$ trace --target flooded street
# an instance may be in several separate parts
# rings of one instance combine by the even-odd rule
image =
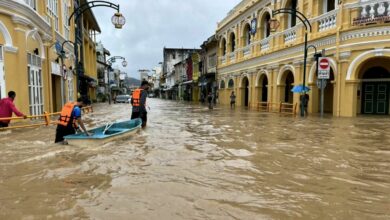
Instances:
[[[205,106],[196,104],[192,105],[157,99],[149,99],[150,107],[148,127],[131,138],[99,146],[83,147],[54,145],[55,127],[44,127],[35,129],[0,132],[0,219],[135,219],[139,220],[162,219],[245,219],[390,219],[390,118],[365,117],[351,118],[296,118],[240,109],[232,110],[219,106],[211,111]],[[125,104],[111,105],[97,104],[93,114],[84,116],[89,129],[111,121],[129,119],[131,106]]]

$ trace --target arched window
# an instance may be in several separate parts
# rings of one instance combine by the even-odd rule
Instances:
[[[226,40],[224,37],[222,40],[221,50],[222,52],[222,56],[225,56],[226,54]]]
[[[228,83],[228,88],[234,88],[234,83],[233,79],[230,79]]]
[[[233,52],[235,51],[236,44],[235,46],[236,43],[235,42],[236,40],[235,35],[236,34],[232,33],[230,35],[230,41],[229,39],[230,43],[230,48],[231,46],[230,51]]]
[[[288,28],[295,27],[296,25],[296,14],[294,13],[290,14],[288,14],[287,27]],[[290,0],[288,4],[287,3],[287,8],[296,9],[297,9],[297,0]]]
[[[335,9],[336,3],[337,0],[322,0],[322,6],[320,3],[320,7],[322,7],[322,10],[320,10],[320,14],[326,13],[331,11]]]
[[[250,45],[251,41],[251,31],[250,31],[251,29],[249,24],[246,24],[245,28],[244,29],[244,35],[245,41],[244,39],[245,45],[243,46],[247,46]]]
[[[220,89],[225,89],[225,84],[224,80],[221,80],[220,85]]]
[[[271,30],[270,32],[270,24],[269,22],[271,18],[270,14],[268,12],[264,14],[262,22],[263,29],[262,34],[262,38],[267,38],[270,34]]]

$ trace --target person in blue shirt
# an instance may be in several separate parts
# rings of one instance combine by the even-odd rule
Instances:
[[[81,107],[85,106],[84,102],[82,98],[78,98],[77,102],[72,103],[70,102],[65,104],[61,112],[56,131],[56,134],[55,143],[61,143],[66,144],[66,142],[64,142],[64,136],[75,134],[77,129],[79,129],[79,125],[88,137],[90,135],[85,127],[83,122],[81,118]]]

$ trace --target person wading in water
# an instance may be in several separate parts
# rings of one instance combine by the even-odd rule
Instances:
[[[132,95],[131,101],[132,107],[133,105],[131,119],[140,118],[142,119],[142,125],[143,129],[146,125],[147,121],[146,100],[148,95],[149,86],[148,82],[144,80],[143,82],[142,80],[141,87],[138,89],[134,90],[133,94]]]
[[[77,102],[72,102],[66,103],[62,109],[57,127],[56,132],[55,144],[56,143],[60,143],[67,144],[64,140],[64,136],[75,134],[77,129],[78,129],[78,125],[79,125],[88,137],[91,134],[87,131],[81,118],[81,107],[85,106],[84,102],[82,98],[78,98]]]

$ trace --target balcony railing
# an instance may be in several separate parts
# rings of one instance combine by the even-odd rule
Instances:
[[[260,41],[260,45],[261,51],[265,51],[269,49],[270,49],[270,38],[266,38]]]
[[[335,28],[336,28],[337,22],[337,15],[339,10],[338,9],[324,14],[320,16],[316,19],[318,24],[318,31],[320,32]]]
[[[246,56],[250,55],[251,53],[251,46],[249,45],[243,48],[243,55]]]
[[[284,42],[287,43],[291,43],[295,41],[296,41],[297,37],[296,30],[296,28],[291,28],[293,29],[289,29],[285,31],[284,36]]]
[[[224,64],[226,63],[226,55],[225,55],[221,57],[221,63]]]
[[[354,19],[353,21],[353,25],[372,24],[380,23],[381,22],[390,22],[390,1],[386,0],[361,0],[359,5],[360,9],[360,17]]]
[[[229,55],[229,58],[230,62],[234,62],[236,58],[235,52],[231,52]]]

